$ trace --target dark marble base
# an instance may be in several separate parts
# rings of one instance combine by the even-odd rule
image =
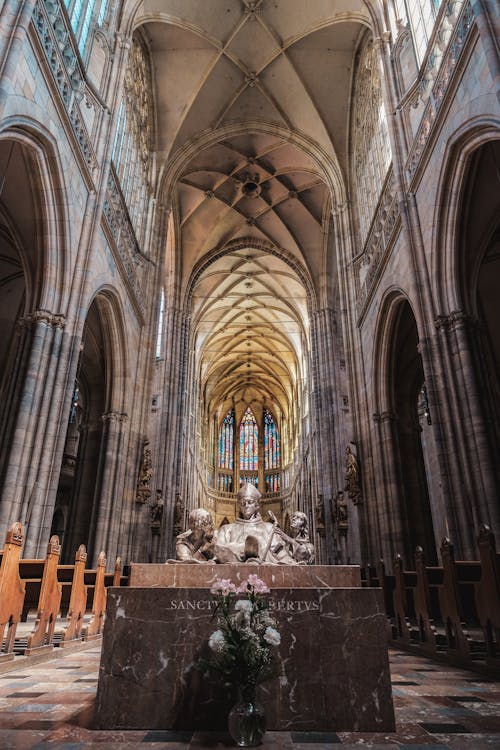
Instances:
[[[271,594],[282,639],[280,648],[281,676],[259,687],[259,698],[266,708],[267,725],[269,730],[378,732],[395,730],[386,640],[386,624],[381,591],[374,589],[315,589],[274,589]],[[225,729],[231,699],[214,679],[207,680],[196,666],[199,658],[207,649],[207,639],[216,626],[211,619],[211,594],[205,589],[122,588],[108,590],[108,603],[96,704],[96,725],[101,728],[198,729]]]

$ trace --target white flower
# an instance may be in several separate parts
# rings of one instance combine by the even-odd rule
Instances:
[[[253,605],[251,601],[249,600],[238,600],[235,602],[234,609],[237,611],[247,612],[249,613],[253,610]]]
[[[210,649],[216,653],[222,653],[226,647],[226,643],[224,634],[220,629],[215,631],[210,637],[208,643]]]
[[[266,642],[273,646],[278,646],[281,640],[280,635],[276,629],[272,627],[268,626],[265,631],[263,637]]]

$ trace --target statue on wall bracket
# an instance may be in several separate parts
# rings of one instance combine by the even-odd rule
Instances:
[[[350,499],[355,504],[362,503],[361,477],[359,461],[357,455],[357,449],[355,443],[351,443],[346,447],[345,468],[345,489]]]

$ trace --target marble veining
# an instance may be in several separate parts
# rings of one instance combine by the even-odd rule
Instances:
[[[271,591],[270,598],[281,635],[280,656],[280,677],[259,686],[260,700],[265,703],[269,729],[282,730],[390,731],[395,728],[386,641],[386,622],[380,590],[358,588],[324,589],[303,589],[277,588]],[[201,588],[128,588],[110,589],[96,704],[97,726],[120,729],[223,729],[232,698],[215,678],[207,679],[198,666],[213,626],[209,591]]]

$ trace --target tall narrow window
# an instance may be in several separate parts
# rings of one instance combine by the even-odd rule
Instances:
[[[240,426],[240,470],[247,471],[256,471],[258,468],[258,426],[250,407],[248,407],[242,419]]]
[[[78,43],[80,54],[83,55],[84,53],[90,29],[90,24],[92,16],[94,2],[88,2],[86,8],[80,33]]]
[[[163,288],[161,292],[159,313],[158,316],[158,327],[157,331],[156,352],[156,358],[159,359],[161,358],[163,349],[162,345],[163,337],[164,307],[165,307],[165,296]]]
[[[272,415],[266,408],[264,411],[264,470],[267,471],[272,469],[276,469],[280,467],[280,454],[279,435],[277,427]]]
[[[225,417],[221,425],[219,435],[218,467],[233,470],[234,464],[234,423],[235,419],[234,414],[234,410],[231,409]]]
[[[102,0],[101,5],[99,10],[98,21],[97,21],[99,26],[103,26],[102,25],[106,16],[107,8],[107,0]]]
[[[419,65],[421,64],[425,56],[429,40],[431,36],[438,11],[441,4],[441,0],[396,0],[395,7],[397,17],[404,22],[408,22],[410,27],[413,42]]]

